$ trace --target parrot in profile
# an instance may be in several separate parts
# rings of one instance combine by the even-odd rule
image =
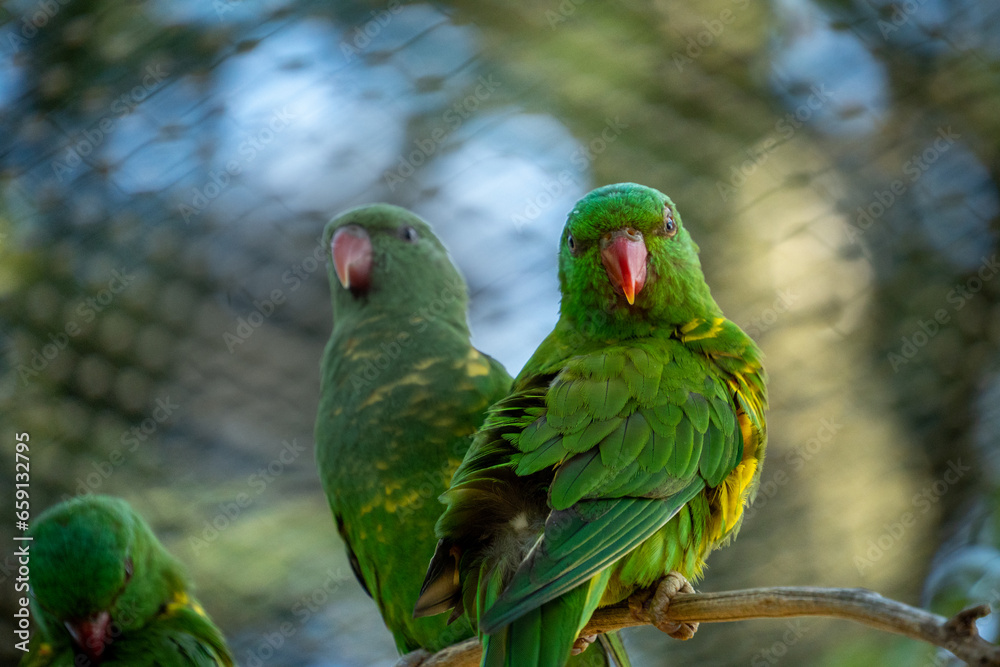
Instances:
[[[25,667],[99,665],[106,667],[194,667],[231,666],[235,664],[221,633],[190,593],[191,586],[181,566],[165,549],[142,518],[123,499],[98,495],[87,495],[62,502],[42,513],[29,531],[31,608],[37,627],[21,666]]]
[[[465,282],[427,223],[408,210],[385,203],[351,209],[327,223],[323,239],[331,260],[328,265],[334,324],[321,364],[321,396],[315,428],[316,457],[322,483],[356,578],[376,603],[400,653],[423,648],[434,652],[473,634],[464,621],[448,626],[444,619],[413,619],[412,611],[428,561],[434,549],[433,527],[443,508],[435,499],[444,491],[490,405],[506,395],[512,380],[500,363],[471,346],[466,314],[468,298]]]
[[[323,237],[331,259],[328,267],[334,326],[322,360],[321,396],[315,430],[317,462],[325,491],[356,578],[374,600],[401,654],[421,648],[434,652],[474,635],[466,619],[414,618],[412,613],[426,568],[435,548],[434,526],[444,507],[436,500],[445,490],[491,405],[509,394],[511,378],[499,362],[472,347],[466,313],[468,300],[466,283],[426,221],[405,209],[383,203],[351,209],[328,222]],[[574,660],[573,665],[607,665],[603,651],[585,660]],[[628,664],[618,637],[607,644],[623,664]]]
[[[560,318],[514,381],[511,393],[493,407],[442,498],[447,507],[436,525],[439,541],[414,611],[419,617],[451,610],[453,618],[464,614],[478,630],[484,647],[482,666],[557,667],[590,639],[578,636],[596,609],[627,600],[635,613],[680,593],[693,591],[688,580],[701,576],[709,553],[735,536],[745,506],[755,494],[766,444],[766,378],[758,347],[738,326],[726,319],[711,295],[700,266],[698,250],[672,201],[660,191],[630,182],[597,188],[579,201],[569,215],[559,246]],[[685,640],[698,626],[658,621],[660,629]]]

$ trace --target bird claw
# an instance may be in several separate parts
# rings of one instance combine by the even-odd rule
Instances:
[[[694,588],[686,578],[678,572],[672,570],[668,575],[659,581],[654,588],[646,589],[633,594],[629,599],[629,607],[632,614],[637,620],[650,623],[674,639],[684,640],[691,639],[697,630],[700,623],[692,622],[673,621],[668,618],[670,603],[676,596],[695,593]]]
[[[418,649],[400,657],[394,667],[419,667],[428,658],[433,654],[423,649]]]
[[[575,641],[572,648],[571,655],[576,655],[581,653],[587,649],[597,638],[597,634],[591,635],[579,636]]]

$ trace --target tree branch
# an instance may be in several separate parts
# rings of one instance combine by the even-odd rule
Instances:
[[[681,594],[672,600],[666,613],[657,621],[723,622],[765,618],[820,616],[846,619],[945,648],[970,665],[1000,667],[1000,647],[981,639],[976,629],[974,621],[991,613],[988,604],[966,609],[950,619],[884,597],[870,590],[808,587],[773,587],[711,593]],[[481,656],[481,644],[474,638],[449,647],[431,655],[424,651],[407,654],[397,663],[397,667],[477,667]],[[626,603],[597,610],[581,634],[593,634],[648,624],[635,618]]]

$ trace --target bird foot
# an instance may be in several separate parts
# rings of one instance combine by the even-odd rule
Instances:
[[[575,641],[572,648],[571,655],[576,655],[581,653],[587,649],[590,645],[596,641],[598,635],[595,634],[591,635],[579,636]]]
[[[418,649],[400,657],[394,667],[419,667],[427,658],[431,657],[432,654],[423,649]]]
[[[645,589],[634,594],[629,598],[629,607],[632,614],[637,620],[650,623],[674,639],[685,640],[692,638],[697,630],[700,623],[692,622],[673,621],[668,618],[670,604],[673,599],[680,595],[695,593],[694,588],[686,578],[678,572],[672,570],[668,575],[659,581],[654,588]]]

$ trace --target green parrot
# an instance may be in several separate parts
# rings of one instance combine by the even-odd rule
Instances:
[[[589,639],[577,637],[595,610],[633,597],[643,603],[692,589],[687,580],[701,576],[709,552],[733,538],[756,488],[766,445],[766,379],[758,347],[739,327],[725,318],[705,282],[694,244],[671,200],[657,190],[626,182],[596,189],[578,202],[568,218],[559,247],[560,319],[515,380],[511,393],[493,407],[442,499],[447,506],[437,525],[438,544],[415,610],[418,617],[453,609],[453,616],[464,613],[478,629],[484,646],[483,666],[550,667],[561,665]],[[697,624],[663,624],[658,627],[681,639],[692,636]]]
[[[41,514],[29,531],[31,608],[37,628],[31,640],[30,649],[21,662],[22,667],[101,665],[105,667],[190,667],[233,666],[233,660],[222,635],[190,593],[191,587],[181,565],[169,554],[144,521],[123,499],[89,494],[62,502]]]
[[[433,527],[443,507],[434,499],[446,489],[489,405],[508,394],[511,378],[498,362],[472,347],[466,317],[467,285],[427,223],[407,210],[383,203],[348,210],[327,224],[323,243],[330,253],[329,273],[334,325],[321,365],[321,396],[315,430],[316,456],[322,482],[356,577],[376,603],[400,653],[423,648],[434,652],[473,634],[464,620],[449,627],[444,618],[413,619],[412,611],[425,570],[434,549]]]
[[[465,618],[414,618],[412,613],[426,569],[435,547],[434,526],[443,509],[436,499],[446,488],[491,405],[508,394],[512,380],[501,364],[471,345],[466,313],[468,300],[466,283],[427,223],[408,210],[385,203],[354,208],[333,219],[325,228],[324,243],[330,254],[329,271],[334,327],[322,360],[321,396],[316,425],[316,457],[324,488],[356,578],[376,603],[400,653],[417,650],[437,651],[474,634]],[[624,665],[628,665],[620,639],[612,638],[603,645]],[[607,665],[605,653],[596,651],[588,660],[574,661],[574,665]]]

